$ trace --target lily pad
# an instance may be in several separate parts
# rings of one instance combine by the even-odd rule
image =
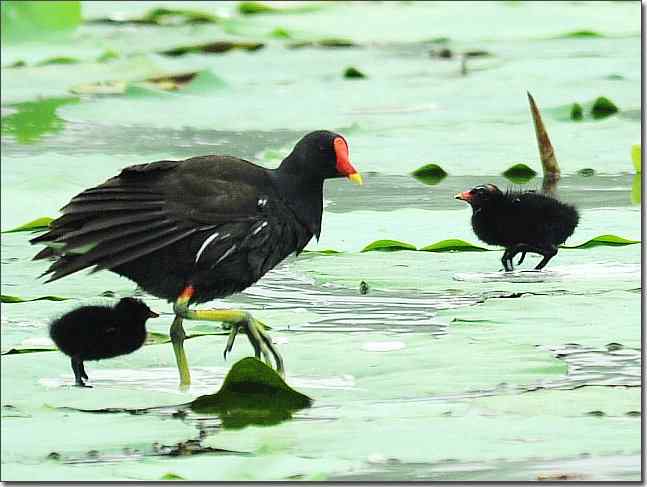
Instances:
[[[0,5],[2,41],[16,41],[39,40],[66,33],[76,28],[81,23],[81,8],[80,1],[3,1]]]
[[[48,229],[49,225],[54,219],[50,217],[41,217],[9,230],[2,231],[2,233],[11,233],[29,231],[43,231]]]
[[[624,246],[638,244],[641,242],[638,240],[631,240],[621,237],[614,235],[609,234],[607,235],[601,235],[593,238],[581,244],[573,246],[569,246],[563,245],[562,248],[579,249],[586,249],[601,246]]]
[[[386,239],[382,240],[379,240],[372,242],[364,247],[360,252],[377,251],[393,251],[410,250],[414,251],[418,249],[412,244],[395,240]]]
[[[423,166],[417,169],[410,174],[423,183],[429,185],[435,185],[437,184],[447,177],[447,172],[439,165],[434,163],[430,163]]]
[[[65,123],[56,113],[58,108],[65,105],[78,103],[80,100],[76,97],[65,97],[61,98],[52,98],[20,103],[12,105],[10,107],[17,109],[17,113],[14,113],[1,119],[1,131],[3,136],[8,135],[15,137],[18,142],[24,144],[30,144],[36,142],[41,139],[43,135],[60,132],[64,127]]]
[[[635,145],[632,145],[631,154],[632,162],[635,169],[637,173],[641,173],[641,145],[637,144],[633,144]]]
[[[418,250],[429,252],[448,252],[459,251],[463,252],[478,251],[488,251],[489,249],[475,245],[460,239],[446,239],[424,247]]]
[[[517,163],[506,170],[501,174],[506,178],[514,183],[519,184],[523,184],[527,182],[536,176],[538,173],[524,163]]]
[[[270,425],[277,424],[291,417],[293,412],[310,407],[313,402],[311,398],[292,389],[273,369],[254,357],[247,357],[234,364],[226,377],[220,390],[214,394],[201,396],[192,401],[189,406],[192,411],[198,414],[216,414],[221,417],[224,428],[239,429],[249,425]]]
[[[619,110],[617,106],[607,97],[598,97],[594,102],[591,108],[591,114],[594,119],[600,119],[605,118],[618,112]]]
[[[343,76],[347,79],[362,79],[368,77],[362,72],[354,67],[349,67],[345,69]]]
[[[302,5],[295,7],[278,7],[264,3],[251,1],[246,1],[239,3],[238,10],[241,15],[275,14],[304,13],[320,10],[321,7],[317,5]]]
[[[0,295],[0,303],[19,303],[37,301],[41,300],[56,301],[64,301],[72,298],[68,298],[56,296],[45,296],[34,298],[23,298],[16,296],[6,295],[2,294],[4,295]]]

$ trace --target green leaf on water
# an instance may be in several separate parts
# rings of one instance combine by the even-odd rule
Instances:
[[[582,106],[578,103],[574,103],[572,106],[571,110],[570,117],[572,120],[582,120],[583,118],[583,110]]]
[[[637,173],[641,173],[641,145],[639,144],[633,144],[631,150],[631,156],[633,164],[634,167]]]
[[[0,303],[19,303],[37,301],[41,300],[56,301],[64,301],[72,298],[59,297],[50,295],[34,298],[23,298],[16,296],[6,295],[2,294],[0,297]]]
[[[591,108],[591,114],[594,119],[602,119],[614,114],[619,111],[618,107],[607,97],[598,97],[594,102]]]
[[[475,245],[460,239],[446,239],[424,247],[420,248],[419,251],[433,252],[470,251],[488,251],[489,249]]]
[[[640,204],[641,202],[642,184],[641,175],[636,173],[633,177],[632,181],[631,200],[632,204]]]
[[[168,472],[166,473],[160,477],[160,480],[176,481],[179,480],[186,480],[185,478],[179,475],[172,472]]]
[[[80,99],[76,97],[68,97],[64,98],[51,98],[28,102],[24,102],[10,105],[11,108],[15,108],[17,112],[1,118],[1,132],[3,136],[9,135],[15,137],[18,142],[24,144],[28,144],[36,142],[44,135],[60,132],[64,127],[65,122],[57,116],[56,111],[59,107],[69,104],[79,103]]]
[[[295,49],[300,48],[312,47],[331,48],[342,48],[355,47],[358,45],[352,41],[348,39],[336,38],[325,38],[320,40],[297,42],[288,44],[287,47]]]
[[[351,67],[346,68],[343,75],[345,79],[362,79],[367,77],[365,74],[356,68],[351,66]]]
[[[286,29],[281,27],[277,27],[271,31],[269,35],[271,37],[279,39],[289,39],[293,37],[291,33]]]
[[[586,249],[595,247],[600,246],[623,246],[635,244],[639,244],[641,242],[638,240],[631,240],[611,234],[601,235],[593,238],[581,244],[573,246],[569,246],[563,245],[560,247],[568,249]]]
[[[255,51],[264,47],[264,44],[259,42],[241,41],[234,42],[230,41],[217,41],[208,43],[196,45],[182,46],[177,47],[163,51],[159,54],[175,57],[185,55],[191,53],[216,54],[224,53],[236,49],[251,51]]]
[[[556,37],[560,39],[575,38],[600,38],[605,36],[598,32],[590,30],[578,30],[576,31],[568,32]]]
[[[42,66],[62,64],[76,64],[81,62],[79,59],[71,57],[63,56],[55,57],[45,59],[37,63],[36,66]]]
[[[378,240],[371,243],[365,246],[360,252],[377,251],[390,251],[413,250],[413,251],[417,250],[416,246],[408,243],[395,240],[386,239],[384,240]]]
[[[209,13],[201,11],[181,9],[155,8],[144,14],[140,20],[144,23],[150,23],[158,25],[173,25],[199,23],[214,23],[219,21],[218,17]]]
[[[11,233],[29,231],[43,231],[48,229],[49,225],[54,219],[50,217],[41,217],[9,230],[2,231],[1,233]]]
[[[273,369],[254,357],[247,357],[234,364],[226,377],[220,390],[214,394],[201,396],[192,401],[189,406],[192,411],[199,414],[217,414],[221,418],[223,427],[237,429],[250,425],[273,425],[290,418],[293,412],[311,406],[313,402],[311,398],[292,389]]]
[[[339,251],[334,249],[323,249],[321,250],[317,250],[313,251],[309,250],[305,250],[302,252],[303,254],[320,255],[332,255],[339,254],[343,253]]]
[[[239,2],[238,10],[241,15],[273,14],[305,13],[320,10],[321,7],[317,5],[303,5],[295,7],[278,7],[264,3],[251,1]]]
[[[0,3],[1,31],[2,41],[13,42],[39,40],[59,36],[71,31],[81,23],[81,8],[80,1],[17,1],[5,0]]]
[[[447,172],[439,165],[434,163],[430,163],[423,166],[417,169],[410,174],[421,182],[428,185],[435,185],[442,181],[443,179],[447,177]]]
[[[517,163],[512,166],[502,173],[505,178],[517,184],[523,184],[527,182],[536,176],[537,172],[524,163]]]

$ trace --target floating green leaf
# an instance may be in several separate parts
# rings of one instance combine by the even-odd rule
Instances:
[[[162,480],[175,481],[182,480],[186,480],[185,478],[179,475],[172,472],[167,472],[159,479]]]
[[[631,156],[633,164],[634,167],[637,173],[641,173],[641,145],[639,144],[633,144],[631,150]]]
[[[368,77],[362,72],[354,67],[349,67],[345,69],[343,76],[347,79],[362,79]]]
[[[589,30],[578,30],[576,31],[568,32],[557,37],[562,39],[569,38],[598,38],[605,37],[600,33],[595,31]]]
[[[37,301],[41,300],[56,301],[64,301],[72,298],[59,297],[57,296],[51,296],[51,295],[34,298],[23,298],[15,296],[8,295],[0,295],[0,303],[19,303]]]
[[[460,239],[446,239],[421,248],[418,250],[429,252],[446,252],[459,251],[463,252],[468,251],[488,251],[489,249],[475,245]]]
[[[190,409],[194,412],[200,414],[217,414],[221,419],[224,428],[238,429],[250,425],[273,425],[290,418],[293,412],[311,406],[313,402],[311,398],[292,389],[273,369],[254,357],[247,357],[234,364],[226,377],[220,390],[216,394],[200,396],[190,403]]]
[[[573,246],[569,246],[563,245],[562,248],[573,249],[585,249],[600,246],[624,246],[628,245],[637,244],[641,242],[638,240],[631,240],[621,237],[614,235],[609,234],[607,235],[601,235],[593,238],[581,244]]]
[[[269,36],[274,38],[281,39],[288,39],[292,38],[292,34],[286,29],[281,27],[277,27],[270,32]]]
[[[598,97],[594,102],[591,108],[591,114],[594,119],[600,119],[605,118],[618,112],[618,108],[611,100],[606,97]]]
[[[326,38],[321,40],[297,42],[289,44],[287,47],[292,48],[319,47],[324,48],[341,48],[356,47],[357,45],[352,41],[347,39],[335,38]]]
[[[377,251],[386,251],[417,250],[416,246],[408,243],[395,240],[386,239],[384,240],[378,240],[371,243],[365,246],[360,252]]]
[[[150,10],[141,16],[124,18],[120,17],[112,17],[92,19],[88,23],[100,24],[104,23],[119,24],[145,24],[161,26],[174,26],[186,24],[215,23],[219,21],[218,17],[212,14],[202,11],[183,9],[155,8]]]
[[[76,28],[81,20],[81,6],[79,1],[19,1],[3,0],[0,5],[2,40],[11,42],[18,41],[39,40],[52,37],[66,33]]]
[[[36,66],[43,66],[61,64],[76,64],[80,62],[80,60],[76,58],[64,56],[60,56],[56,57],[48,58],[44,60],[37,63]]]
[[[1,132],[3,136],[8,135],[15,137],[18,142],[24,144],[29,144],[38,141],[43,135],[58,132],[62,130],[64,126],[64,121],[56,115],[56,110],[63,105],[78,103],[80,98],[74,97],[68,97],[66,98],[52,98],[29,102],[25,102],[11,105],[11,107],[17,109],[17,113],[14,113],[1,119]]]
[[[640,204],[641,202],[642,185],[641,174],[635,174],[632,179],[631,202],[634,204]]]
[[[49,226],[50,222],[54,219],[50,217],[41,217],[9,230],[2,231],[2,233],[11,233],[27,231],[42,231],[46,230]]]
[[[249,1],[246,1],[239,3],[238,10],[241,15],[273,14],[304,13],[316,11],[322,7],[316,5],[303,5],[296,7],[287,7],[283,8],[274,6],[259,2]]]
[[[531,168],[525,164],[521,163],[516,163],[501,174],[514,183],[519,184],[523,184],[535,177],[537,173]]]
[[[583,118],[583,110],[582,106],[578,103],[574,103],[572,106],[571,110],[570,117],[572,120],[582,120]]]
[[[423,166],[417,169],[410,174],[423,183],[429,185],[435,185],[442,181],[443,179],[447,177],[447,172],[440,166],[434,163],[430,163]]]

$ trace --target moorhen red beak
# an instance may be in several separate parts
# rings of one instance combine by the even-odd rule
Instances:
[[[127,167],[116,176],[75,196],[62,210],[62,215],[51,223],[48,232],[31,240],[32,244],[42,243],[49,245],[35,256],[35,260],[53,257],[54,261],[44,273],[52,282],[86,268],[109,270],[132,280],[146,292],[174,303],[175,317],[170,332],[182,384],[190,384],[190,376],[183,345],[185,335],[182,325],[184,319],[226,322],[232,325],[224,356],[231,350],[239,330],[245,331],[259,359],[262,355],[269,364],[273,358],[280,375],[284,372],[282,359],[262,323],[245,311],[225,309],[191,310],[190,305],[224,297],[246,289],[293,252],[299,254],[313,237],[319,238],[321,229],[324,180],[346,176],[351,182],[362,183],[362,178],[350,162],[347,140],[339,134],[322,130],[306,134],[276,169],[267,169],[236,157],[215,155],[195,157],[180,161],[166,160]]]

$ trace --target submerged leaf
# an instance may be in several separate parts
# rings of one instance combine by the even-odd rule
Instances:
[[[424,247],[420,248],[419,251],[436,252],[465,251],[488,251],[489,249],[482,247],[480,247],[460,239],[446,239]]]
[[[386,239],[384,240],[378,240],[371,243],[365,246],[360,252],[375,251],[391,251],[412,250],[414,251],[418,249],[413,245],[408,243],[395,240]]]
[[[234,364],[226,377],[220,390],[214,394],[201,396],[192,401],[189,406],[192,411],[199,414],[217,414],[221,419],[224,428],[238,429],[250,425],[274,425],[291,418],[293,412],[311,406],[313,402],[311,398],[292,389],[273,369],[254,357],[247,357]]]
[[[531,168],[525,164],[521,163],[516,163],[501,174],[514,183],[519,184],[523,184],[535,177],[537,173]]]
[[[48,229],[49,225],[54,219],[50,217],[41,217],[9,230],[2,231],[2,233],[11,233],[27,231],[43,231]]]
[[[631,240],[611,234],[601,235],[593,238],[581,244],[573,246],[569,246],[563,245],[560,247],[570,249],[585,249],[600,246],[623,246],[635,244],[639,244],[641,242],[638,240]]]
[[[423,166],[417,169],[410,174],[421,182],[428,185],[435,185],[437,184],[447,177],[447,172],[440,166],[434,163],[430,163]]]

